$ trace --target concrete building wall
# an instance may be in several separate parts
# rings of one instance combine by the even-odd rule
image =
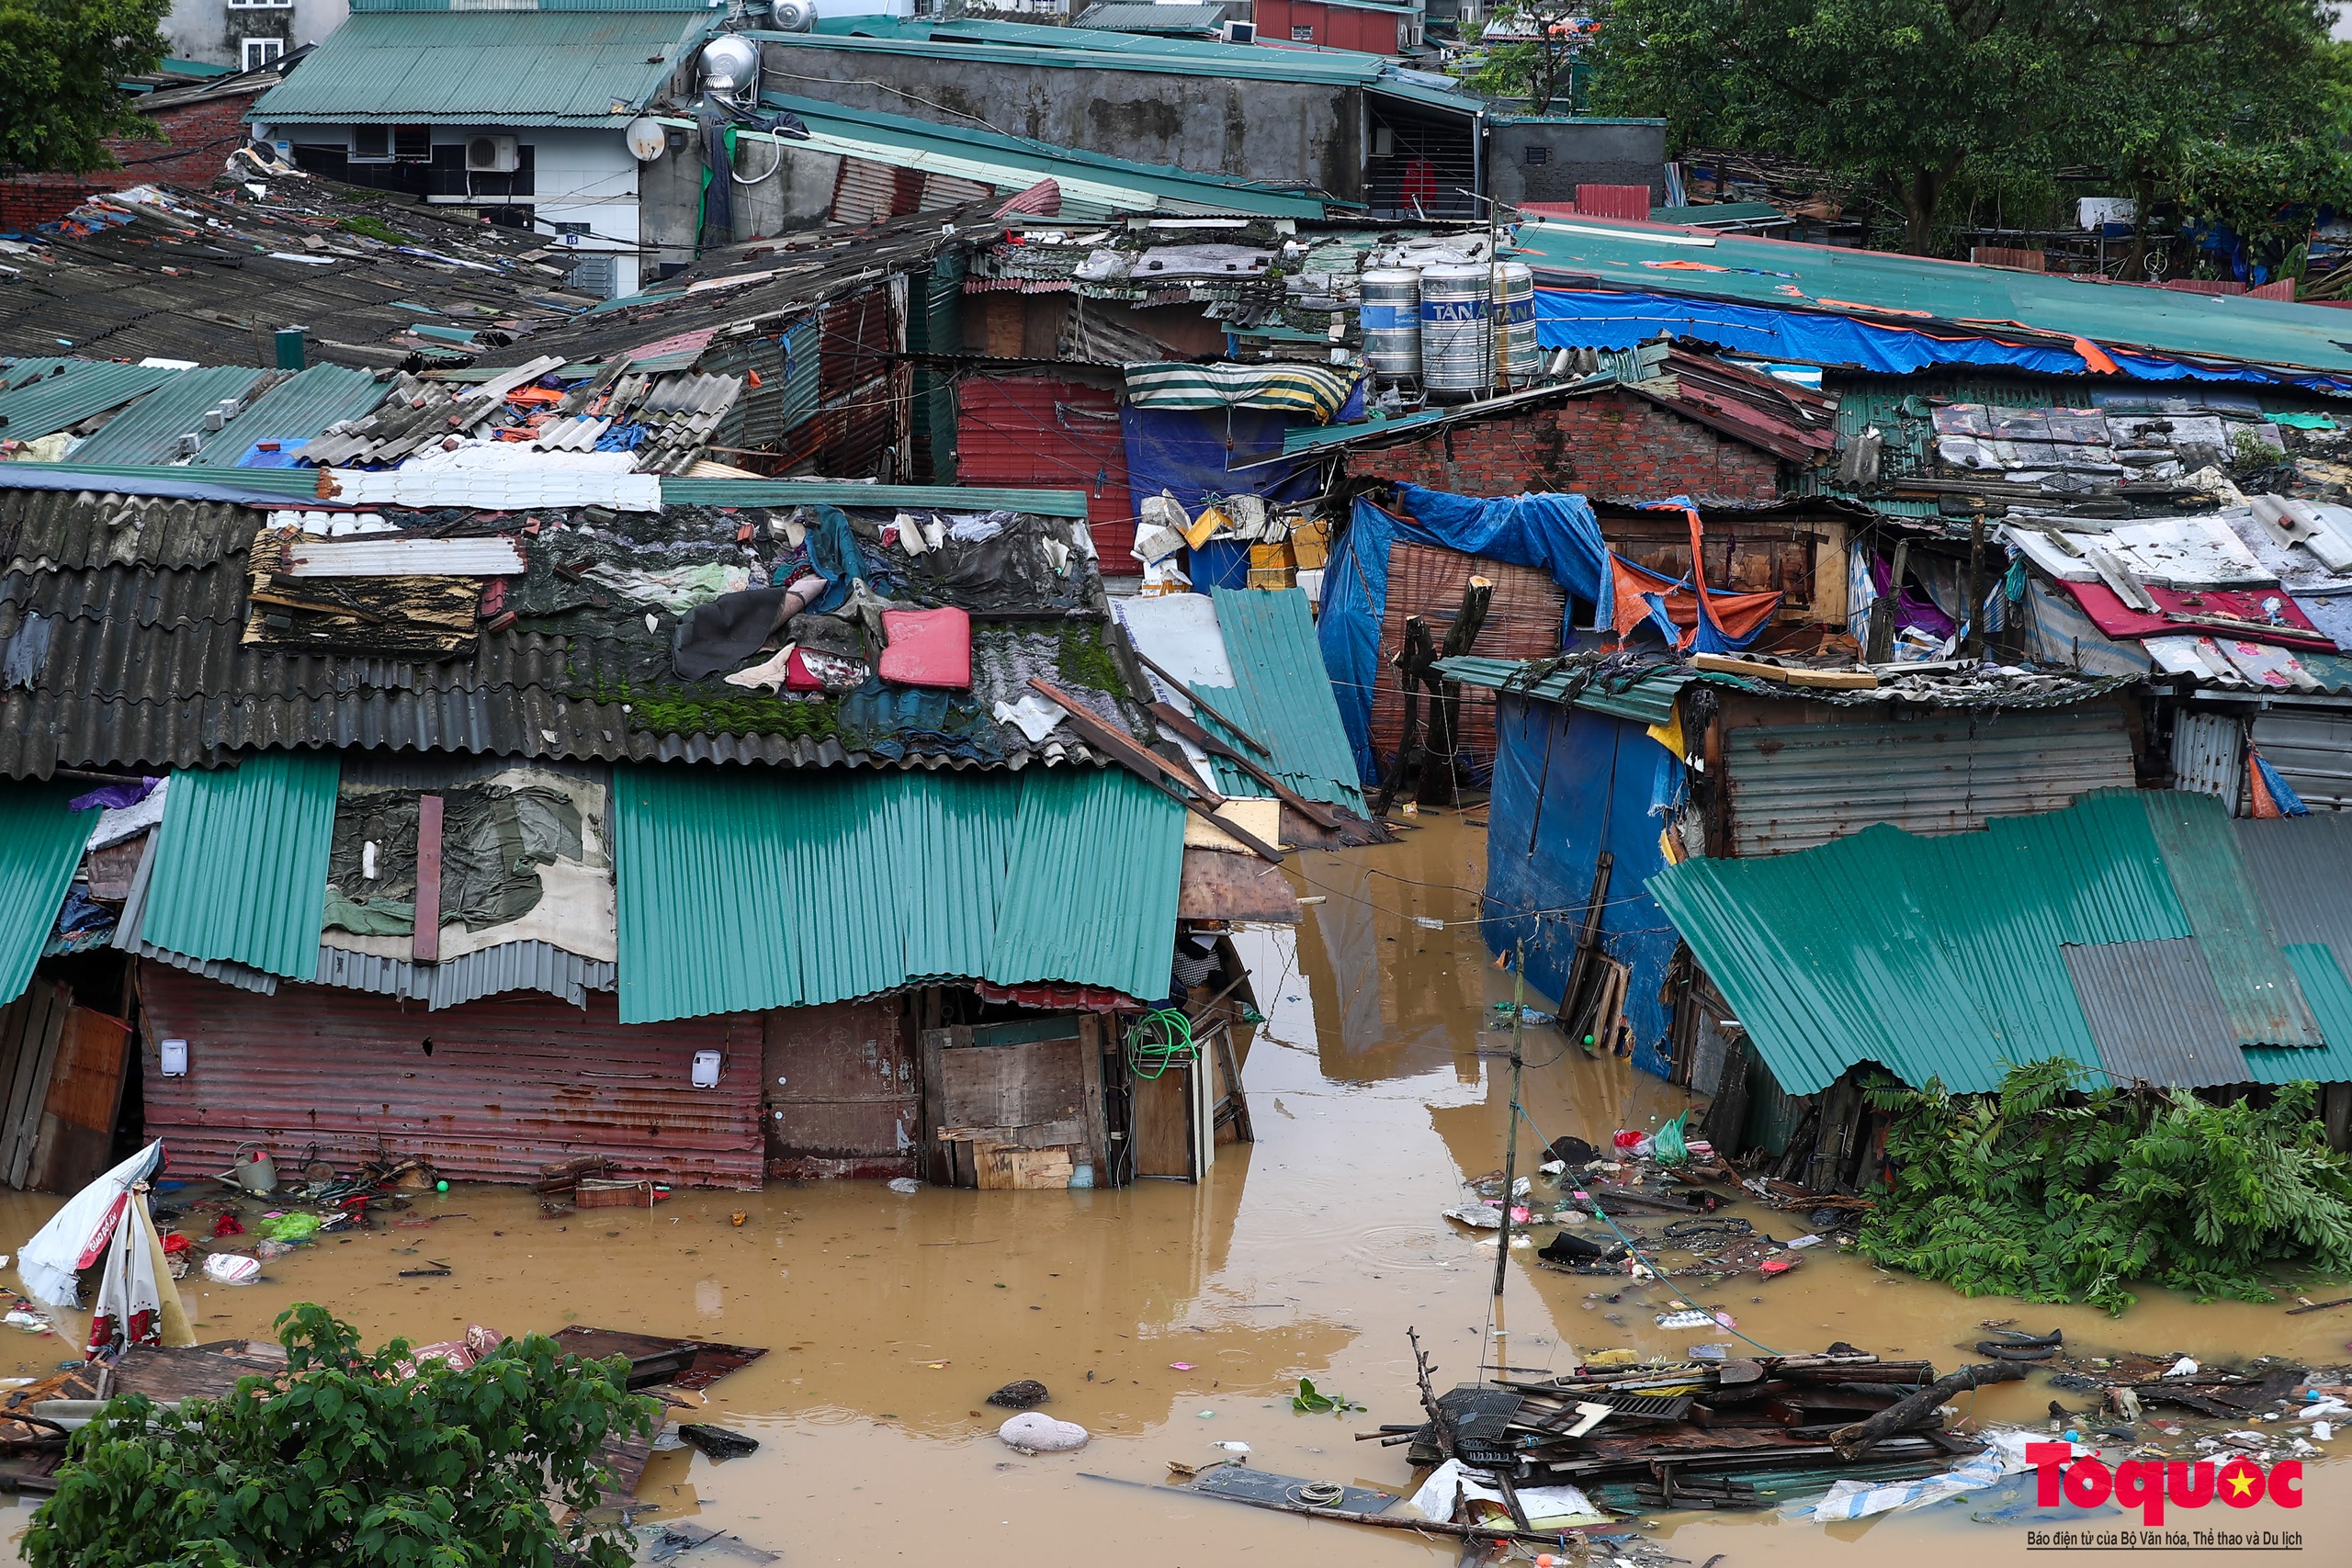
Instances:
[[[1462,494],[1490,496],[1552,491],[1583,493],[1599,499],[1643,502],[1685,493],[1701,502],[1770,502],[1779,494],[1779,459],[1623,391],[1563,400],[1559,405],[1460,425],[1414,445],[1349,455],[1349,474],[1409,482]]]
[[[1490,118],[1487,162],[1489,194],[1503,204],[1574,201],[1578,184],[1642,185],[1650,187],[1653,206],[1664,205],[1665,123],[1661,120],[1618,120],[1577,118],[1522,119]]]
[[[777,90],[811,92],[848,108],[880,111],[962,126],[978,122],[1008,134],[1112,156],[1275,183],[1312,185],[1347,200],[1363,198],[1362,94],[1355,88],[1046,65],[967,62],[794,44],[767,46],[763,55],[767,79]]]
[[[161,28],[174,57],[243,69],[242,41],[247,38],[277,38],[288,51],[302,44],[322,41],[348,16],[348,0],[293,0],[288,5],[231,5],[228,0],[175,0]]]

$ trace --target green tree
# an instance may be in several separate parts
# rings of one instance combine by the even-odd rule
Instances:
[[[166,52],[159,24],[170,9],[170,0],[0,0],[0,172],[82,171],[114,166],[103,140],[153,129],[134,109],[135,101],[116,85],[121,78],[153,70]]]
[[[1963,174],[1979,182],[2092,163],[2149,189],[2173,175],[2187,147],[2221,130],[2239,107],[2311,83],[2322,71],[2325,26],[2315,0],[1619,0],[1605,28],[1596,73],[1599,96],[1615,112],[1666,114],[1676,141],[1784,153],[1854,181],[1903,214],[1903,247],[1925,254],[1933,244],[1946,196]]]
[[[1875,1262],[1947,1282],[1969,1296],[1994,1292],[2033,1302],[2086,1302],[2120,1314],[2133,1300],[2129,1287],[2143,1280],[2206,1298],[2266,1302],[2279,1273],[2301,1268],[2335,1280],[2352,1275],[2352,1163],[2329,1150],[2310,1082],[2282,1086],[2269,1103],[2208,1104],[2185,1090],[2080,1089],[2091,1072],[2070,1060],[2052,1059],[2011,1068],[1996,1094],[1953,1098],[1935,1080],[1918,1092],[1894,1084],[1871,1090],[1871,1103],[1891,1112],[1886,1148],[1895,1174],[1890,1190],[1879,1195],[1860,1235],[1860,1249]]]
[[[1573,96],[1573,73],[1576,63],[1590,48],[1594,36],[1588,30],[1592,6],[1584,0],[1506,0],[1495,9],[1493,19],[1523,35],[1487,42],[1483,61],[1467,80],[1476,90],[1494,96],[1526,100],[1535,114],[1551,114],[1557,108],[1574,111]]]
[[[400,1339],[371,1354],[361,1350],[354,1329],[307,1303],[282,1314],[277,1325],[289,1361],[284,1387],[249,1376],[230,1397],[165,1409],[137,1394],[119,1398],[73,1438],[52,1497],[39,1509],[24,1540],[25,1561],[35,1568],[305,1568],[328,1563],[366,1568],[551,1568],[559,1561],[615,1568],[630,1561],[625,1545],[580,1519],[599,1495],[598,1450],[608,1436],[650,1430],[652,1402],[625,1391],[626,1361],[582,1361],[542,1335],[510,1341],[463,1371],[435,1360],[404,1375],[410,1346]],[[573,1510],[567,1525],[554,1522],[551,1502]]]

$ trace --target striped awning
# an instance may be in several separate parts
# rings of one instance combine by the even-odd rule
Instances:
[[[1282,411],[1328,423],[1344,405],[1361,373],[1354,368],[1297,364],[1256,365],[1159,363],[1130,366],[1125,372],[1128,400],[1138,407],[1191,410],[1233,407]]]

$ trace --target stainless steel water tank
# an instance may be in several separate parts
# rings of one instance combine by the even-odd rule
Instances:
[[[1421,367],[1419,308],[1420,273],[1408,268],[1379,268],[1363,273],[1361,316],[1364,356],[1377,377],[1385,380],[1411,380],[1419,378]]]
[[[1425,267],[1420,276],[1420,351],[1424,388],[1432,394],[1452,394],[1458,400],[1487,389],[1494,378],[1495,336],[1491,296],[1493,283],[1490,266],[1484,264],[1449,264]]]
[[[1499,267],[1500,309],[1503,324],[1505,366],[1508,382],[1514,387],[1532,385],[1538,376],[1541,365],[1534,310],[1534,289],[1532,269],[1521,263],[1504,261]]]

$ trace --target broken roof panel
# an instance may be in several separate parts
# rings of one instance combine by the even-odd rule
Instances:
[[[2243,1053],[2231,1044],[2231,1021],[2203,951],[2195,939],[2064,946],[2063,956],[2104,1068],[2117,1080],[2190,1088],[2220,1087],[2245,1082],[2248,1075]]]
[[[95,810],[71,811],[66,803],[78,791],[60,784],[0,783],[0,1008],[24,992],[57,919],[97,816]]]
[[[184,374],[180,367],[74,359],[40,358],[13,361],[0,378],[8,389],[0,393],[0,434],[10,440],[28,441],[69,428],[95,415],[121,406]]]
[[[208,440],[194,460],[195,467],[282,467],[296,448],[341,421],[360,418],[373,412],[390,392],[390,380],[378,374],[333,364],[314,365],[264,392],[239,416],[240,423],[216,439]],[[278,461],[256,448],[264,441],[278,443]]]
[[[156,855],[138,940],[197,959],[239,963],[283,978],[308,981],[316,966],[340,763],[335,754],[277,752],[245,759],[237,767],[176,773],[156,840]]]
[[[238,434],[227,431],[254,392],[284,379],[283,373],[243,367],[218,367],[187,370],[113,417],[101,430],[74,449],[74,456],[91,464],[162,464],[194,450],[183,442],[191,435],[199,443],[220,440],[243,449]],[[221,413],[220,430],[207,429],[209,414]]]

